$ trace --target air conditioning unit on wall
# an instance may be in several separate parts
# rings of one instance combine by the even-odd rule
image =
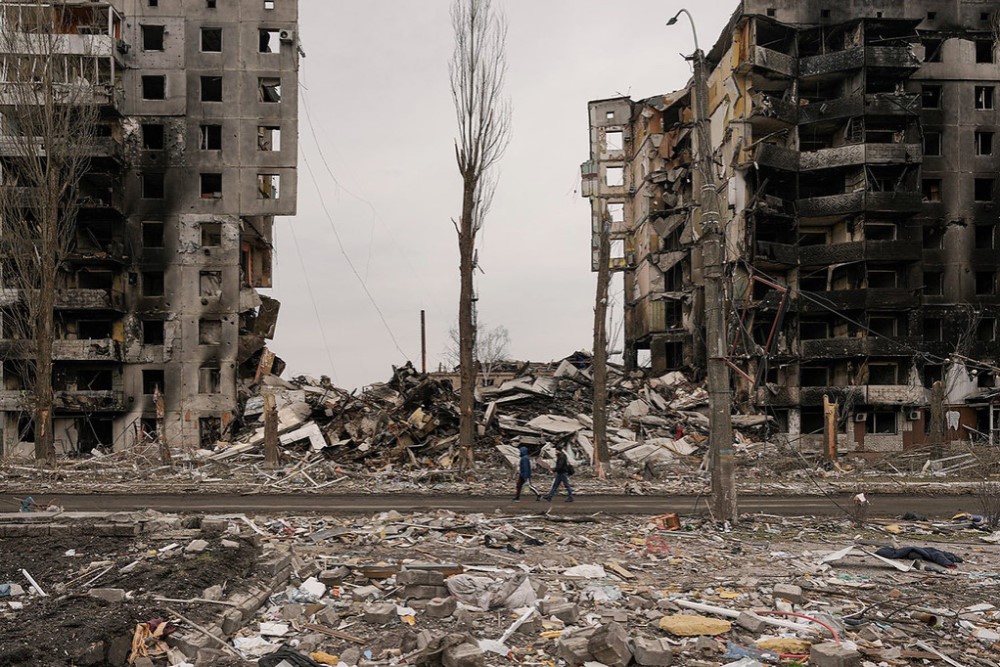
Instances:
[[[295,41],[296,35],[294,30],[281,30],[279,33],[279,41],[286,43],[294,43]]]
[[[854,415],[854,422],[865,422],[867,419],[867,412],[856,412]]]

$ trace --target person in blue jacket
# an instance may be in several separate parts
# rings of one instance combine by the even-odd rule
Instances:
[[[541,493],[531,484],[532,470],[532,466],[527,447],[520,447],[520,457],[518,475],[516,490],[516,494],[513,500],[515,502],[520,502],[521,490],[526,483],[528,487],[535,495],[537,501],[541,499]]]

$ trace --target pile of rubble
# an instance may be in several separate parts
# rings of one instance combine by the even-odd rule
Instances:
[[[996,667],[1000,648],[1000,611],[995,605],[1000,584],[1000,535],[966,517],[948,521],[875,519],[862,529],[844,521],[748,516],[735,531],[719,532],[706,523],[678,521],[676,515],[633,517],[457,514],[443,511],[404,514],[393,512],[351,518],[300,516],[249,519],[243,515],[187,517],[149,513],[82,518],[84,529],[70,516],[0,516],[0,637],[0,665],[225,665],[374,667],[401,665],[481,667],[485,664],[738,667],[809,662],[818,666],[937,664]]]

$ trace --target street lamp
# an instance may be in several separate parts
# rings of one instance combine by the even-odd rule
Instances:
[[[735,523],[738,517],[731,412],[732,401],[729,368],[727,364],[727,341],[725,292],[723,288],[723,237],[720,226],[720,204],[715,182],[710,133],[707,126],[708,110],[708,93],[705,58],[699,46],[694,20],[689,11],[682,8],[667,22],[668,26],[676,24],[680,14],[686,14],[691,24],[695,44],[694,63],[694,116],[696,128],[698,174],[701,184],[698,204],[702,234],[699,241],[704,269],[704,309],[710,414],[710,432],[709,436],[712,492],[712,512],[716,521]]]

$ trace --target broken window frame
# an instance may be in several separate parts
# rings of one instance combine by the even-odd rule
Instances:
[[[922,202],[927,203],[939,203],[943,201],[943,196],[942,189],[943,183],[941,178],[923,178],[921,185]]]
[[[222,320],[217,318],[202,318],[198,320],[198,339],[199,345],[220,345],[222,342],[223,329],[222,324]]]
[[[991,343],[995,340],[996,332],[996,318],[992,317],[981,317],[976,324],[976,328],[974,334],[976,341],[982,343]]]
[[[926,84],[921,86],[921,103],[923,109],[940,109],[943,90],[942,85],[934,84]]]
[[[161,123],[143,123],[141,126],[142,140],[144,150],[164,150],[165,146],[165,126]]]
[[[223,102],[224,98],[224,78],[220,75],[213,75],[209,76],[200,76],[200,102],[211,103]]]
[[[975,152],[975,156],[993,156],[994,131],[976,130],[974,134]]]
[[[943,62],[943,47],[946,40],[935,38],[921,39],[925,52],[923,63],[939,63]]]
[[[995,236],[996,229],[994,225],[990,224],[978,224],[974,226],[974,249],[994,249],[995,245]]]
[[[893,409],[872,409],[868,411],[866,422],[866,433],[874,435],[899,435],[898,412]]]
[[[258,77],[258,102],[266,104],[280,104],[282,95],[282,86],[280,77]]]
[[[144,101],[164,101],[167,97],[167,86],[166,75],[142,75],[140,80],[141,90],[141,96]]]
[[[996,294],[996,287],[997,283],[995,271],[976,271],[974,275],[975,285],[975,296],[992,296]]]
[[[165,271],[143,271],[141,274],[141,293],[144,298],[157,298],[165,296]]]
[[[217,363],[215,364],[206,364],[199,367],[198,382],[198,393],[202,395],[221,394],[221,369]]]
[[[280,126],[274,126],[258,125],[258,152],[281,152],[281,140],[282,134]]]
[[[223,126],[220,124],[202,124],[200,127],[200,149],[206,151],[221,151],[223,147]]]
[[[222,27],[201,27],[199,33],[199,45],[201,53],[219,54],[223,52],[224,38],[224,32]],[[209,46],[218,48],[206,48],[206,36],[208,36],[210,42]],[[215,41],[216,35],[218,40],[216,45]]]
[[[993,39],[978,39],[973,41],[975,42],[975,57],[974,62],[977,64],[994,64],[996,60],[995,54],[996,48],[995,43]]]
[[[222,271],[214,270],[204,270],[199,272],[199,296],[202,298],[221,298],[222,294]]]
[[[161,221],[142,221],[141,225],[142,237],[142,244],[144,248],[159,249],[164,247],[165,229],[165,224]]]
[[[223,198],[223,174],[219,172],[206,172],[199,174],[200,190],[200,198],[217,200]]]
[[[605,169],[605,185],[608,187],[623,187],[625,178],[625,170],[624,166],[607,166]]]
[[[222,242],[223,226],[221,222],[210,221],[200,223],[201,247],[222,247]]]
[[[973,200],[977,203],[989,203],[994,201],[996,190],[996,179],[989,177],[975,177],[973,184]]]
[[[271,54],[275,55],[280,54],[280,36],[281,30],[277,29],[263,28],[258,29],[258,53],[263,54]]]
[[[944,271],[925,271],[923,272],[924,292],[924,296],[943,296],[944,292]]]
[[[607,152],[616,152],[624,150],[624,131],[615,129],[617,130],[607,130],[605,133],[605,148]]]
[[[978,111],[992,111],[995,107],[995,86],[975,86],[974,91],[974,108]]]
[[[142,391],[143,395],[153,396],[158,389],[161,395],[166,392],[165,381],[165,369],[142,369]]]
[[[151,319],[142,321],[142,344],[148,346],[165,345],[165,324],[164,320],[155,320]]]
[[[928,131],[924,133],[923,140],[923,152],[925,157],[938,157],[942,156],[942,133],[937,131]]]
[[[943,342],[944,329],[943,325],[944,319],[937,317],[923,318],[923,340],[926,342]]]
[[[161,172],[143,172],[141,179],[141,199],[160,200],[165,199],[166,195],[166,181],[165,174]]]
[[[165,43],[166,27],[163,25],[149,24],[140,25],[140,38],[142,51],[147,52],[163,52],[165,49]]]
[[[259,173],[257,176],[257,200],[279,200],[281,195],[281,175],[272,173]]]

